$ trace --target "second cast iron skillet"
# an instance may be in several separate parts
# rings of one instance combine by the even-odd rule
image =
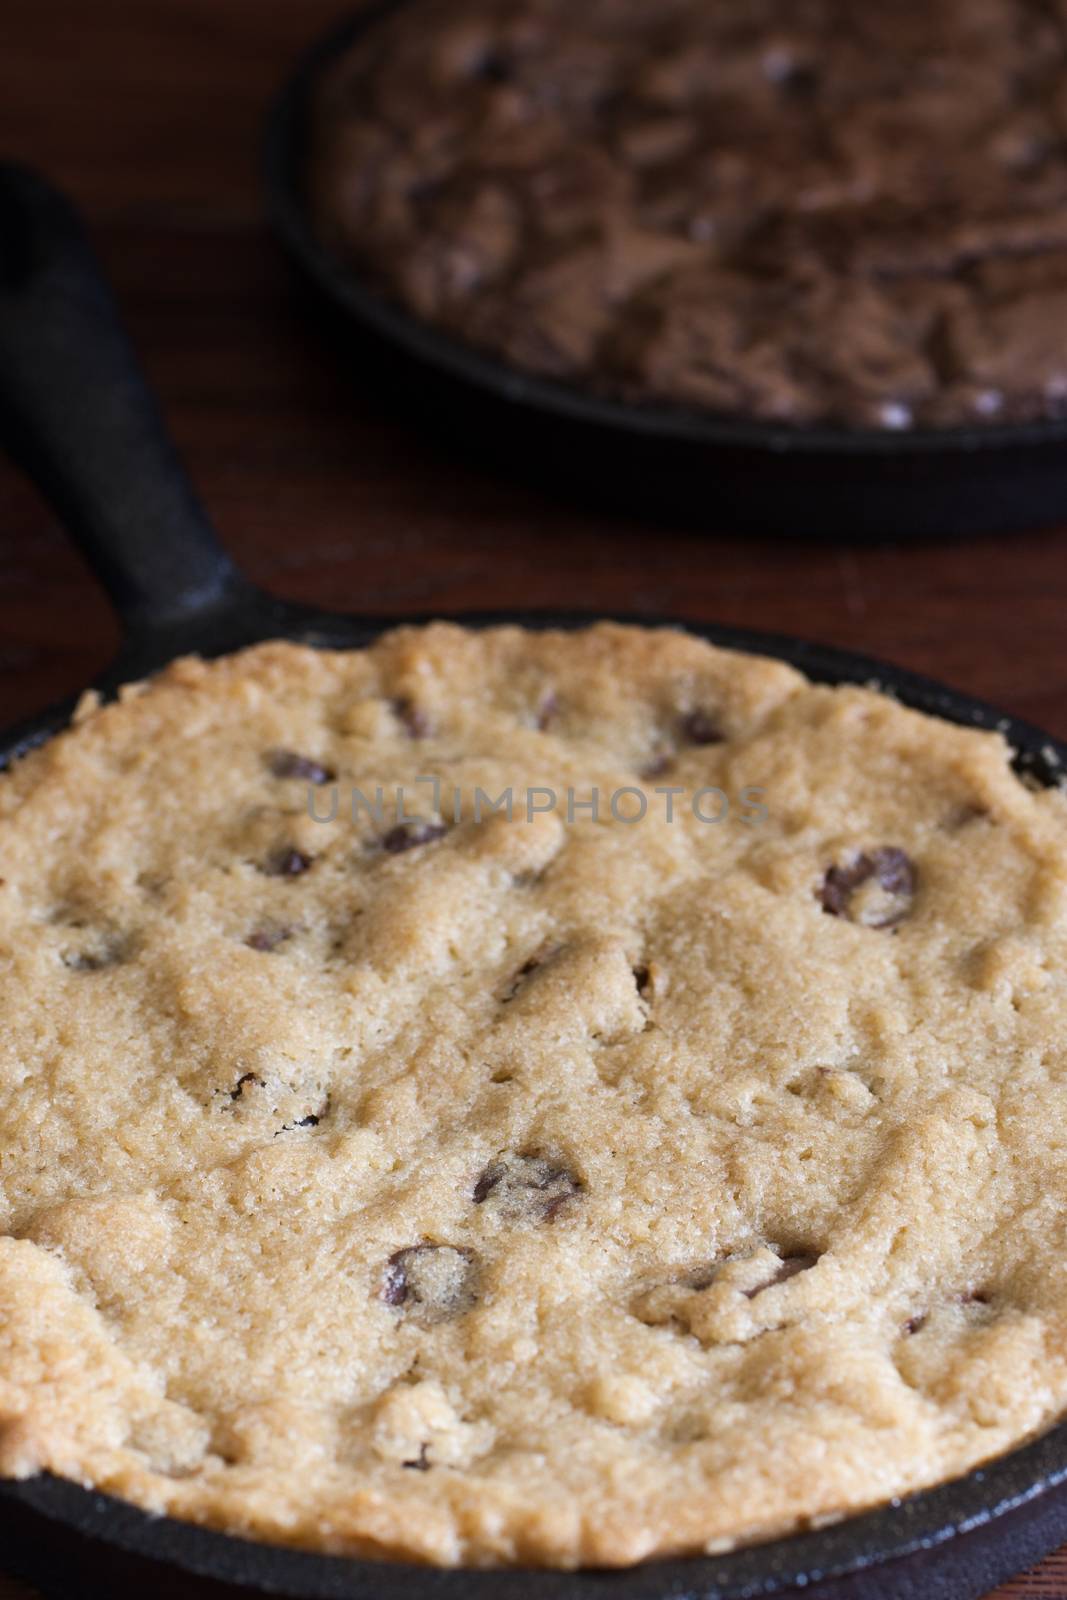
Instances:
[[[264,146],[264,172],[269,209],[275,230],[332,321],[333,345],[363,386],[386,388],[429,427],[493,462],[502,461],[539,482],[552,480],[587,499],[641,511],[661,522],[668,516],[717,532],[742,528],[783,537],[839,537],[857,541],[980,534],[1067,521],[1067,421],[905,432],[817,427],[791,428],[678,408],[632,405],[524,372],[414,317],[385,298],[318,242],[305,197],[313,99],[324,74],[345,50],[401,7],[416,8],[419,0],[368,0],[358,12],[311,47],[280,91],[269,115]]]
[[[0,1570],[18,1571],[51,1596],[109,1599],[117,1593],[152,1594],[162,1600],[277,1595],[296,1600],[738,1600],[805,1595],[808,1600],[972,1600],[1067,1539],[1067,1426],[1063,1426],[962,1479],[833,1526],[719,1557],[655,1562],[624,1572],[447,1571],[324,1556],[252,1542],[157,1516],[51,1475],[0,1485]],[[215,655],[266,637],[284,637],[315,646],[355,647],[368,643],[388,623],[294,607],[255,590],[230,564],[172,451],[73,211],[55,192],[24,170],[0,167],[0,436],[52,503],[110,594],[125,628],[121,657],[97,684],[107,694],[123,680],[159,669],[178,651]],[[972,726],[1003,729],[1031,781],[1059,782],[1067,751],[1044,734],[963,695],[869,659],[803,642],[715,626],[691,629],[715,644],[787,659],[821,682],[879,683],[910,706]],[[57,732],[69,718],[70,706],[51,710],[0,738],[0,761],[8,761]],[[573,627],[590,618],[518,615],[463,617],[473,627],[504,620]]]

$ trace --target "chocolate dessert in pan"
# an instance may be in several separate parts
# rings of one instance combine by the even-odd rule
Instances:
[[[440,425],[476,430],[538,471],[563,470],[589,493],[638,492],[649,509],[755,523],[783,534],[971,532],[1057,518],[1067,506],[1059,449],[1067,415],[1067,17],[1034,0],[910,0],[888,7],[811,3],[597,0],[579,9],[557,0],[397,0],[364,12],[312,51],[275,106],[267,144],[273,214],[286,242],[331,301],[410,358],[396,376]]]
[[[1061,1144],[1067,844],[1062,745],[969,697],[846,651],[715,626],[657,628],[534,613],[395,623],[309,611],[259,593],[232,567],[166,440],[72,212],[39,179],[4,169],[0,205],[13,250],[0,290],[0,424],[4,441],[59,511],[120,611],[124,652],[90,696],[4,735],[0,804],[5,1223],[0,1248],[0,1507],[6,1561],[55,1595],[109,1596],[124,1585],[169,1595],[495,1600],[737,1600],[804,1593],[825,1600],[973,1600],[1062,1541],[1067,1528]],[[387,828],[366,797],[395,779],[416,809]],[[759,829],[707,807],[721,795],[764,814]],[[512,813],[476,809],[503,786],[526,798]],[[365,796],[331,816],[330,790]]]

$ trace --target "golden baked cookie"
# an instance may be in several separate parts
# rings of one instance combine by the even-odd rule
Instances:
[[[714,649],[681,633],[603,626],[578,633],[398,629],[362,653],[269,644],[217,662],[181,661],[20,762],[0,783],[0,1472],[25,1476],[46,1468],[176,1516],[303,1547],[453,1564],[619,1564],[753,1541],[843,1514],[961,1473],[1050,1424],[1067,1406],[1067,804],[1017,780],[1003,739],[921,716],[868,689],[815,687],[786,665]]]

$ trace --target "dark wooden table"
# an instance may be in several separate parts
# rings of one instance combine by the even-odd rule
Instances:
[[[805,635],[877,654],[958,685],[1067,736],[1067,531],[953,544],[870,548],[737,538],[727,529],[685,532],[589,514],[488,471],[457,462],[430,439],[414,435],[334,366],[263,226],[255,169],[258,126],[268,94],[299,47],[338,13],[336,0],[37,0],[4,0],[0,40],[0,155],[35,162],[68,188],[84,207],[178,441],[235,557],[259,582],[296,599],[380,612],[526,605],[586,607],[641,614],[671,613]],[[0,726],[83,685],[104,664],[117,639],[109,609],[55,520],[18,478],[0,462]],[[997,1597],[1067,1597],[1067,1551]]]

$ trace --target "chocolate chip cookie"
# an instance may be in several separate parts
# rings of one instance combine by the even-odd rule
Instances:
[[[786,665],[715,649],[679,632],[605,626],[570,634],[436,626],[392,632],[366,651],[322,652],[273,643],[210,664],[186,659],[104,708],[88,701],[75,726],[0,778],[0,1473],[56,1472],[176,1517],[319,1550],[456,1565],[619,1565],[767,1539],[958,1475],[1048,1426],[1067,1409],[1067,801],[1019,781],[1002,738],[924,717],[869,689],[817,687]]]
[[[892,430],[1029,421],[1067,412],[1067,10],[1059,0],[897,0],[881,7],[830,0],[585,0],[410,0],[364,34],[324,81],[317,108],[308,186],[325,245],[412,314],[525,370],[630,401],[793,425],[829,424]]]

